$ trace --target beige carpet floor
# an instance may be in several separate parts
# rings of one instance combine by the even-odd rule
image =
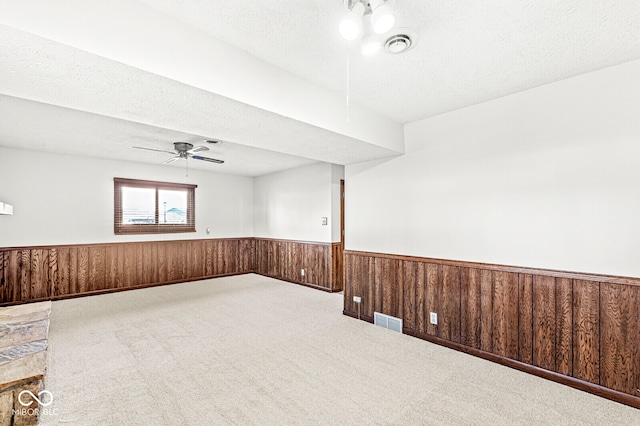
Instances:
[[[402,425],[639,425],[640,411],[632,408],[461,353],[343,316],[342,295],[327,293],[253,274],[53,302],[51,319],[49,364],[46,386],[55,399],[40,424],[107,425],[344,425],[367,424]]]

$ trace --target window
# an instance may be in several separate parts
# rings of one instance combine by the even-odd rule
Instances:
[[[116,234],[139,234],[185,232],[195,232],[195,185],[161,182],[118,178],[114,178],[114,230]]]

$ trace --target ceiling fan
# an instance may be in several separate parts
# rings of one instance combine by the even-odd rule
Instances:
[[[174,156],[164,161],[163,164],[169,164],[181,159],[187,159],[189,158],[221,164],[225,161],[217,159],[195,155],[197,153],[210,150],[205,145],[200,145],[194,148],[193,144],[185,142],[174,142],[174,146],[175,152],[135,146],[133,148],[153,151],[167,153],[174,155]],[[212,143],[218,143],[218,141],[206,141]]]

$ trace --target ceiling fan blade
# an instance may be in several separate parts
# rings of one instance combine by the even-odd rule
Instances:
[[[203,145],[202,145],[195,147],[187,151],[189,153],[195,153],[209,150],[209,148]]]
[[[143,147],[133,146],[133,148],[145,150],[160,152],[174,154],[176,153],[172,151],[168,151],[155,149]]]
[[[181,158],[179,157],[181,156],[175,156],[171,158],[162,162],[162,164],[169,164],[174,162]]]
[[[220,164],[224,163],[224,161],[222,160],[199,156],[193,155],[190,157],[197,160],[201,160],[215,163]]]

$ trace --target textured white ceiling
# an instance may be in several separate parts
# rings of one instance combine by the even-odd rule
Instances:
[[[525,1],[503,0],[398,0],[398,25],[415,29],[419,34],[419,44],[402,55],[381,54],[364,58],[357,49],[350,49],[350,94],[353,99],[401,123],[410,122],[602,68],[640,58],[640,0],[533,0]],[[322,86],[346,93],[346,71],[347,45],[337,34],[337,24],[343,5],[343,0],[311,0],[301,1],[279,0],[260,1],[140,0],[145,3],[217,38]]]
[[[8,96],[0,95],[0,115],[3,121],[0,131],[0,145],[12,148],[29,149],[74,155],[126,160],[145,163],[160,164],[171,157],[171,154],[134,149],[133,145],[167,151],[174,151],[173,142],[182,141],[207,146],[210,150],[197,155],[224,160],[224,165],[194,160],[189,160],[189,168],[247,176],[257,176],[291,168],[315,163],[314,160],[223,141],[220,145],[204,143],[205,137],[185,133],[52,105]],[[178,161],[163,167],[185,167],[184,161]]]
[[[94,121],[104,116],[103,128],[114,124],[113,118],[154,127],[158,132],[165,130],[168,135],[177,132],[182,135],[181,139],[219,139],[233,143],[238,147],[224,160],[245,168],[219,167],[218,170],[253,176],[273,171],[300,166],[302,159],[340,164],[346,164],[397,155],[394,151],[236,101],[192,86],[21,31],[0,24],[0,94],[90,113]],[[49,138],[48,150],[113,158],[119,152],[123,159],[133,159],[125,150],[109,151],[110,139],[101,144],[76,144],[71,151],[64,138]],[[24,134],[31,134],[34,121],[30,119],[27,109],[21,109],[25,117],[11,125],[11,133],[16,134],[20,132],[19,124],[25,125]],[[21,137],[22,145],[28,149],[43,149],[38,140]],[[154,138],[140,139],[140,133],[131,136],[139,139],[138,145],[145,141],[152,145],[158,141]],[[55,126],[56,120],[43,120],[39,126]],[[97,131],[94,138],[101,140],[109,136]],[[50,128],[51,134],[60,134],[60,129]],[[272,151],[273,155],[262,155],[264,150]],[[69,133],[74,131],[74,126],[67,126]],[[50,109],[52,114],[60,114],[56,109]],[[283,154],[279,159],[276,155],[277,151]],[[0,145],[10,143],[0,140]]]
[[[402,123],[411,122],[601,68],[640,58],[640,0],[538,0],[518,2],[510,0],[399,0],[399,25],[411,28],[419,35],[418,45],[402,55],[380,54],[366,58],[339,37],[336,28],[343,9],[343,0],[270,1],[131,0],[68,0],[46,1],[0,0],[0,90],[3,112],[0,134],[0,144],[102,157],[154,162],[162,160],[127,151],[129,144],[152,146],[183,139],[219,138],[230,142],[225,153],[228,173],[255,175],[317,161],[347,164],[391,156],[401,152]],[[41,125],[35,130],[29,117],[32,108]],[[92,133],[105,143],[86,142],[85,136]],[[353,107],[346,109],[347,90]]]

